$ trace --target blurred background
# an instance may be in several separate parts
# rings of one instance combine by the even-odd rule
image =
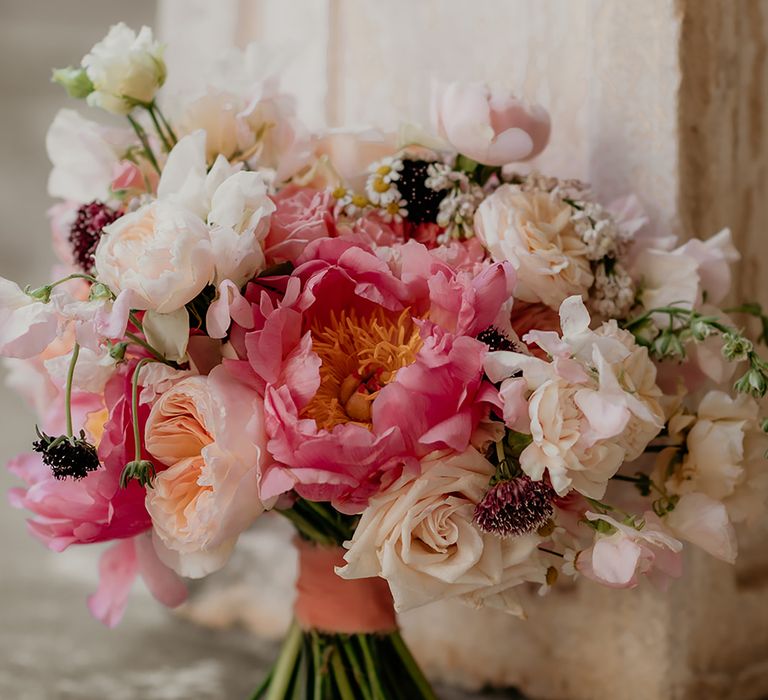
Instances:
[[[74,64],[116,22],[153,25],[168,44],[169,96],[193,83],[219,50],[257,40],[266,47],[308,126],[396,126],[400,118],[425,123],[432,80],[485,80],[506,85],[543,104],[553,116],[553,141],[536,165],[550,174],[588,179],[604,199],[634,191],[660,228],[705,238],[729,224],[745,259],[736,278],[737,296],[768,302],[768,237],[768,0],[490,0],[469,4],[464,0],[139,0],[112,4],[97,0],[0,0],[0,275],[34,285],[47,281],[52,260],[48,223],[46,131],[58,108],[79,106],[49,81],[51,68]],[[472,684],[520,685],[533,696],[573,700],[751,700],[768,694],[768,562],[763,531],[741,532],[742,555],[735,569],[691,554],[685,578],[668,594],[570,589],[529,603],[528,623],[436,605],[403,621],[418,656],[436,676]],[[243,628],[274,634],[289,613],[291,560],[267,580],[259,575],[259,561],[283,541],[259,531],[250,534],[229,571],[198,587],[186,617],[208,624],[207,629],[170,615],[137,585],[123,624],[111,632],[89,617],[84,602],[96,585],[98,547],[51,554],[26,534],[23,513],[0,505],[0,699],[33,700],[162,700],[246,698],[274,653],[274,646]],[[13,394],[0,387],[0,462],[29,447],[35,421]],[[10,475],[0,469],[0,493],[14,485]],[[481,697],[445,690],[445,699]],[[511,690],[492,697],[517,698]]]

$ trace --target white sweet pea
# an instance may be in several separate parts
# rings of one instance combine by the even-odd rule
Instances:
[[[73,386],[78,391],[99,394],[103,393],[105,385],[115,372],[116,366],[115,360],[105,351],[94,350],[81,346],[78,356],[73,377]],[[64,389],[71,362],[72,354],[68,353],[45,360],[44,365],[50,377],[62,391]]]
[[[115,168],[119,162],[119,155],[134,141],[131,130],[109,128],[86,119],[73,110],[63,109],[57,113],[46,135],[46,150],[53,167],[48,180],[48,192],[50,196],[78,202],[88,202],[98,199],[102,200],[108,197]]]
[[[233,319],[241,326],[245,328],[253,327],[253,315],[250,304],[240,293],[239,288],[230,280],[225,280],[219,285],[215,300],[210,304],[206,316],[206,327],[208,334],[211,338],[224,338]]]
[[[186,356],[189,339],[189,314],[185,306],[169,313],[158,313],[151,310],[146,312],[142,322],[143,330],[148,343],[162,354],[167,360],[182,361]]]
[[[735,531],[728,517],[728,513],[724,504],[701,493],[691,493],[682,496],[676,506],[664,519],[666,525],[675,536],[698,546],[708,553],[717,558],[732,564],[735,562],[737,554],[737,544]]]
[[[154,39],[151,29],[145,26],[137,33],[122,22],[111,27],[107,36],[95,45],[81,62],[93,86],[93,91],[86,97],[89,104],[119,115],[128,114],[137,102],[150,103],[165,80],[167,71],[163,58],[163,46]]]
[[[56,337],[59,329],[60,313],[54,300],[45,303],[26,294],[16,283],[0,277],[0,356],[25,359],[40,354]]]
[[[187,209],[167,201],[156,201],[124,216],[105,228],[95,254],[95,268],[99,279],[116,293],[126,290],[134,291],[134,308],[166,314],[177,310],[196,297],[214,277],[214,263],[207,227],[201,219]]]

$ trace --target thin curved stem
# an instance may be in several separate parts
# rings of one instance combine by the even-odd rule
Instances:
[[[80,349],[80,345],[76,342],[74,345],[66,379],[65,400],[66,423],[67,437],[73,437],[73,426],[71,402],[72,387],[75,369],[78,360]]]

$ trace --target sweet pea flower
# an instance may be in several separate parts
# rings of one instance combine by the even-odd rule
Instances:
[[[47,302],[33,297],[26,293],[15,283],[0,277],[0,356],[16,358],[30,358],[41,353],[54,340],[57,335],[61,318],[57,303],[54,299]]]
[[[106,37],[92,47],[91,51],[82,59],[82,65],[93,88],[86,98],[89,105],[99,107],[115,114],[122,115],[129,113],[137,103],[151,103],[166,77],[166,68],[163,58],[163,46],[155,40],[149,27],[143,27],[138,34],[121,22],[111,27]]]
[[[636,528],[618,521],[607,514],[587,512],[585,517],[592,522],[602,521],[612,527],[614,531],[606,535],[597,533],[593,545],[577,555],[574,568],[587,577],[611,588],[635,588],[639,583],[639,575],[645,575],[661,586],[665,586],[670,578],[677,578],[682,575],[682,561],[680,553],[683,545],[663,526],[655,514],[651,512],[645,513],[643,527]]]
[[[482,164],[496,166],[527,160],[539,154],[548,143],[550,131],[550,121],[548,113],[539,105],[529,105],[509,93],[492,89],[481,83],[454,83],[437,85],[433,91],[432,104],[433,122],[439,136],[445,138],[460,153]]]
[[[106,127],[83,117],[72,109],[62,109],[56,115],[46,135],[46,150],[53,167],[48,180],[48,192],[50,196],[82,203],[108,198],[115,168],[120,161],[120,155],[136,140],[131,130]]]

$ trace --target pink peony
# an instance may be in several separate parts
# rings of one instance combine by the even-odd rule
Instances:
[[[277,209],[272,215],[270,230],[264,242],[264,250],[269,264],[284,262],[295,262],[307,244],[320,238],[336,236],[333,212],[335,201],[329,192],[288,186],[273,198]]]
[[[511,94],[491,90],[482,83],[454,83],[438,85],[434,91],[432,105],[433,121],[439,135],[447,140],[459,152],[483,164],[498,166],[529,159],[539,154],[548,143],[550,131],[550,121],[548,113],[540,106],[527,104]]]
[[[407,471],[417,471],[419,458],[435,449],[465,450],[480,420],[489,413],[488,401],[495,400],[495,390],[481,378],[486,347],[471,336],[493,323],[510,295],[512,279],[508,265],[491,265],[477,278],[455,271],[413,240],[400,247],[388,265],[362,244],[343,239],[320,239],[309,245],[300,258],[282,302],[274,302],[265,291],[255,308],[255,328],[242,336],[253,384],[264,393],[268,447],[276,462],[265,470],[261,496],[265,499],[294,488],[300,495],[315,500],[330,500],[343,512],[361,512],[370,497]]]

